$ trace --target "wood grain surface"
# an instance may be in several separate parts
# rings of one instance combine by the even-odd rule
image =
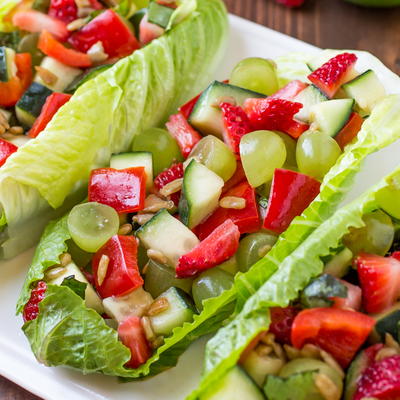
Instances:
[[[399,50],[400,38],[400,9],[365,9],[348,4],[340,0],[306,0],[306,5],[299,9],[288,9],[275,3],[275,0],[225,0],[230,12],[289,35],[323,48],[342,48],[367,50],[375,54],[390,68],[400,74],[400,54]],[[38,398],[0,376],[0,400],[37,400]]]

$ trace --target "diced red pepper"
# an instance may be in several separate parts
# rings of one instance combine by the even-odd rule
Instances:
[[[320,192],[320,182],[310,176],[290,170],[282,169],[276,169],[274,175],[264,223],[264,228],[270,230],[279,234],[285,231],[295,217],[300,215],[304,211]]]
[[[241,161],[237,160],[237,166],[234,174],[224,185],[222,189],[222,194],[226,193],[229,190],[240,183],[246,180],[247,181],[246,177]]]
[[[60,20],[67,24],[77,19],[78,19],[78,8],[75,0],[51,0],[48,12],[48,15],[52,17]],[[99,10],[104,7],[96,0],[89,0],[90,6],[93,10]]]
[[[39,303],[44,299],[46,290],[47,290],[47,284],[43,281],[39,281],[36,288],[32,289],[30,299],[24,307],[23,312],[23,316],[24,322],[30,321],[36,319],[38,315],[39,311]]]
[[[343,150],[346,145],[352,142],[358,133],[361,129],[364,119],[357,113],[353,112],[350,117],[349,121],[347,123],[342,129],[335,137],[335,139],[338,143],[342,150]]]
[[[201,135],[190,125],[185,117],[182,113],[178,113],[170,116],[169,121],[165,124],[168,130],[177,142],[183,156],[186,159],[192,150],[195,145],[202,139]]]
[[[15,62],[17,69],[17,76],[21,83],[23,93],[31,84],[33,79],[32,68],[32,58],[30,53],[17,53],[15,56]]]
[[[139,43],[132,32],[115,11],[108,9],[96,17],[81,29],[75,32],[69,37],[68,42],[78,50],[85,53],[95,44],[100,41],[102,43],[105,53],[111,58],[117,57],[121,58],[131,54],[140,47]]]
[[[95,280],[95,285],[98,292],[103,299],[111,296],[123,296],[142,286],[144,282],[139,271],[137,261],[137,251],[138,245],[135,237],[131,236],[127,236],[115,235],[104,245],[96,252],[92,260],[92,267]],[[106,270],[106,274],[101,277],[102,281],[99,281],[99,265],[103,256],[107,256],[109,261]],[[102,270],[100,273],[103,274]]]
[[[18,147],[12,143],[0,138],[0,168],[5,163],[9,156],[18,150]]]
[[[293,100],[295,96],[305,89],[305,88],[309,86],[305,83],[298,80],[293,80],[286,85],[275,93],[268,97],[270,98],[274,98],[288,100]]]
[[[29,137],[36,138],[46,127],[53,117],[57,112],[65,103],[69,101],[72,96],[68,94],[60,93],[53,93],[49,96],[48,96],[39,116],[35,121],[32,127],[29,132]]]
[[[260,219],[258,211],[258,207],[255,194],[255,190],[245,181],[234,187],[225,193],[226,196],[240,197],[246,199],[246,206],[242,209],[230,209],[219,207],[214,212],[209,218],[195,228],[195,232],[201,241],[208,236],[219,226],[229,219],[237,225],[241,234],[255,232],[260,229]]]
[[[88,193],[90,202],[97,202],[111,206],[119,213],[130,213],[139,211],[144,208],[144,203],[146,192],[146,174],[143,166],[118,170],[110,168],[101,168],[92,171],[90,178]]]
[[[159,191],[167,184],[177,179],[183,178],[184,169],[182,163],[178,163],[173,165],[168,169],[167,169],[162,172],[155,178],[154,182],[155,188]],[[181,191],[174,193],[170,196],[175,205],[178,206],[180,198]]]
[[[200,94],[193,98],[183,105],[178,109],[184,116],[187,120],[188,119],[193,110],[194,107],[200,97],[202,93],[200,93]]]
[[[176,269],[176,274],[178,278],[187,278],[195,276],[204,271],[220,264],[232,257],[236,252],[239,246],[240,234],[238,227],[229,219],[214,230],[209,236],[202,241],[188,253],[180,257],[178,261],[178,265]]]

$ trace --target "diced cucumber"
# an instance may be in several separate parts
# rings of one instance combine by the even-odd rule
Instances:
[[[10,48],[2,46],[0,49],[0,82],[7,82],[16,75],[17,71],[15,60],[15,51]]]
[[[132,315],[136,316],[141,317],[144,313],[149,307],[153,301],[152,296],[141,287],[139,287],[125,296],[111,297],[103,299],[103,303],[104,309],[107,315],[119,322],[121,322],[128,317]]]
[[[149,5],[148,12],[148,20],[149,22],[157,25],[165,29],[167,28],[170,20],[171,16],[175,10],[173,8],[159,4],[155,1],[151,1]]]
[[[226,375],[217,381],[215,383],[205,394],[201,395],[200,400],[265,400],[264,396],[257,386],[249,376],[238,365],[229,370]]]
[[[18,102],[16,106],[16,114],[18,119],[20,123],[26,126],[31,127],[36,119],[40,114],[43,106],[48,96],[52,94],[52,90],[41,84],[34,81]]]
[[[136,235],[144,246],[148,249],[156,250],[164,254],[167,259],[169,266],[176,267],[179,257],[191,251],[199,242],[199,241],[195,234],[181,222],[170,214],[167,210],[164,209],[159,212],[145,224],[137,230]]]
[[[314,129],[324,133],[332,137],[336,136],[347,123],[351,114],[354,103],[354,99],[338,99],[336,100],[330,100],[319,103],[311,107],[310,120],[312,123],[312,129]]]
[[[353,255],[350,249],[346,247],[337,254],[333,256],[331,260],[327,262],[324,269],[324,273],[331,275],[337,278],[341,278],[346,275],[349,271],[352,263]]]
[[[219,104],[224,101],[230,101],[234,100],[237,105],[242,105],[247,98],[263,98],[267,96],[235,86],[215,81],[203,92],[203,93],[195,105],[191,114],[189,117],[189,121],[193,126],[204,134],[211,134],[216,136],[222,138],[224,129],[223,125],[222,114],[219,108]]]
[[[116,154],[111,156],[110,163],[110,167],[116,169],[122,169],[134,167],[144,167],[146,174],[146,188],[149,190],[153,185],[153,167],[152,152],[137,152],[132,152],[122,153]]]
[[[93,78],[94,78],[101,73],[106,70],[112,67],[114,65],[112,64],[105,64],[88,69],[74,78],[67,86],[64,92],[72,94],[82,85]]]
[[[297,102],[303,104],[303,108],[295,115],[295,118],[300,120],[304,122],[309,122],[310,118],[310,110],[313,105],[329,100],[315,85],[310,85],[299,93],[292,101]]]
[[[42,85],[47,87],[53,91],[62,92],[73,82],[76,77],[81,75],[82,71],[80,69],[71,67],[61,63],[55,59],[50,57],[45,57],[42,61],[40,65],[43,68],[49,71],[57,77],[57,80],[52,84],[46,84],[37,73],[35,77],[34,81]]]
[[[343,88],[347,95],[355,100],[358,107],[364,112],[369,115],[377,103],[385,97],[386,92],[384,87],[373,70],[368,70],[344,85]]]
[[[194,306],[190,297],[182,290],[175,287],[171,287],[159,296],[155,301],[161,298],[165,298],[169,302],[169,307],[164,311],[156,315],[150,316],[151,324],[154,332],[157,336],[161,335],[166,336],[170,335],[175,327],[181,326],[186,322],[192,321],[194,312]]]
[[[195,227],[209,215],[218,207],[218,202],[224,183],[223,179],[202,164],[193,159],[185,169],[181,197],[179,204],[179,212],[182,222],[190,228]]]
[[[103,304],[100,298],[97,294],[93,287],[88,281],[81,271],[75,263],[71,262],[65,267],[65,271],[60,275],[53,279],[47,281],[47,283],[55,285],[61,285],[64,279],[73,275],[76,280],[87,284],[85,292],[85,303],[88,308],[91,308],[101,314],[104,312]]]

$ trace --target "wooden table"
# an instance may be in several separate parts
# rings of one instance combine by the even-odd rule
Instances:
[[[230,12],[289,35],[323,48],[340,48],[368,50],[376,55],[390,68],[400,74],[400,24],[400,8],[383,10],[358,8],[339,0],[308,0],[305,6],[299,9],[293,10],[278,5],[272,0],[225,0]],[[39,399],[5,379],[0,377],[0,400],[32,400]]]

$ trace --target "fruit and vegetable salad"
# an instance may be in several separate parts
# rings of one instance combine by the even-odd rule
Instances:
[[[232,314],[235,301],[234,279],[239,271],[245,276],[252,271],[251,266],[270,253],[282,232],[323,192],[334,193],[335,199],[319,200],[328,213],[346,190],[345,183],[357,170],[363,158],[357,144],[358,134],[366,155],[392,140],[396,135],[381,122],[381,111],[398,107],[398,95],[382,101],[386,91],[372,69],[359,75],[354,68],[358,57],[354,53],[341,53],[315,67],[308,77],[312,84],[294,80],[279,88],[276,65],[270,60],[255,58],[244,59],[233,70],[227,82],[214,81],[196,97],[181,106],[168,120],[163,128],[152,128],[134,136],[132,152],[112,154],[109,167],[97,168],[91,171],[88,187],[88,201],[74,207],[69,214],[49,225],[40,243],[23,289],[18,308],[23,314],[25,322],[23,329],[38,360],[48,365],[65,365],[88,372],[97,372],[131,378],[153,375],[175,365],[179,356],[194,339],[217,329],[220,323]],[[360,96],[359,83],[374,87],[373,95]],[[325,174],[334,178],[321,186]],[[311,221],[302,225],[312,227],[318,225]],[[379,134],[371,125],[384,131]],[[378,145],[373,135],[379,135]],[[333,99],[340,92],[341,98]],[[373,113],[376,105],[378,116]]]
[[[128,0],[117,2],[55,0],[50,2],[40,1],[21,1],[3,17],[4,8],[0,7],[0,20],[7,23],[0,34],[0,150],[1,167],[0,173],[0,258],[10,258],[36,244],[49,220],[59,217],[85,198],[90,171],[94,168],[109,165],[111,154],[131,150],[134,135],[161,123],[180,105],[208,83],[223,53],[227,39],[228,26],[226,9],[220,0],[184,0],[176,2],[142,1],[140,5]]]

